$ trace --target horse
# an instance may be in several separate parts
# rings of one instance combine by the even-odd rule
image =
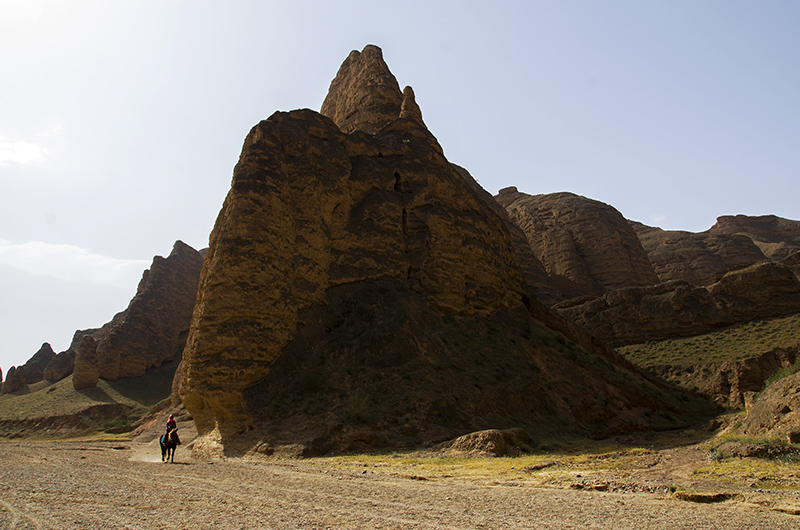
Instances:
[[[170,463],[174,463],[174,455],[176,447],[181,444],[180,440],[177,433],[177,429],[171,429],[169,432],[161,436],[160,441],[162,456],[162,462],[166,462],[169,458]]]

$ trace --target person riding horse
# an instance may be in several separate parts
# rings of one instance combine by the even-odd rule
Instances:
[[[177,434],[177,425],[173,415],[170,413],[166,427],[166,432],[160,437],[160,442],[162,453],[162,462],[165,462],[169,458],[170,462],[174,462],[174,455],[176,447],[181,444],[180,440]]]

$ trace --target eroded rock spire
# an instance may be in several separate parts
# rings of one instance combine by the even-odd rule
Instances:
[[[331,118],[343,132],[348,133],[358,130],[371,134],[375,134],[386,125],[399,117],[406,117],[422,122],[422,114],[414,99],[414,91],[408,86],[401,92],[398,82],[383,59],[382,50],[375,45],[367,45],[361,53],[354,49],[341,66],[336,76],[331,83],[328,94],[321,108],[321,114]]]

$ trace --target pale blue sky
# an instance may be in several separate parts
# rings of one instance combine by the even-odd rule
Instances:
[[[100,326],[126,307],[153,255],[167,255],[176,239],[203,248],[229,185],[232,171],[248,129],[277,110],[319,107],[339,66],[349,52],[371,43],[382,47],[387,62],[401,85],[413,85],[426,122],[452,162],[466,167],[489,192],[512,185],[529,194],[569,191],[612,204],[628,218],[667,229],[706,231],[721,214],[773,215],[800,220],[800,64],[800,1],[583,1],[473,2],[99,1],[0,0],[0,336],[0,368],[23,363],[47,340],[57,352],[67,348],[74,329]]]

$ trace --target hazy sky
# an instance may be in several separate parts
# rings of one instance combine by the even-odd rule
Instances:
[[[800,1],[602,0],[389,2],[367,1],[70,1],[0,0],[0,368],[22,364],[47,340],[57,353],[67,348],[74,330],[100,326],[126,307],[153,255],[167,255],[177,238],[198,249],[203,248],[226,193],[244,138],[251,127],[277,110],[318,109],[339,66],[351,50],[377,44],[401,86],[412,85],[428,127],[439,140],[449,160],[463,166],[491,193],[512,185],[529,194],[569,191],[612,204],[628,218],[667,229],[705,231],[723,214],[770,214],[800,220]]]

